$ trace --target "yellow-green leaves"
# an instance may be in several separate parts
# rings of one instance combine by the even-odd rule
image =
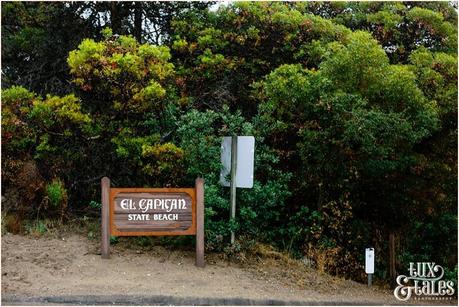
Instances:
[[[305,173],[322,178],[344,175],[349,181],[355,175],[349,168],[357,168],[368,175],[377,176],[390,172],[404,170],[413,161],[411,157],[415,145],[424,140],[439,128],[439,114],[436,102],[428,100],[418,86],[415,73],[406,65],[391,65],[383,49],[369,33],[358,31],[351,34],[346,44],[335,42],[328,44],[324,60],[317,71],[305,69],[300,65],[281,65],[253,87],[258,91],[260,121],[264,126],[263,132],[281,139],[292,139],[297,148],[291,147],[290,151],[297,151],[303,160],[306,168]],[[433,61],[433,57],[425,54],[416,57],[421,62],[428,63]],[[277,150],[286,151],[284,142],[280,141]]]
[[[282,11],[278,11],[274,13],[271,17],[274,24],[277,25],[286,30],[294,30],[298,28],[300,24],[304,21],[304,17],[299,11],[293,10],[286,10]]]
[[[444,18],[442,14],[428,9],[416,7],[407,12],[407,19],[416,23],[418,23],[421,28],[428,32],[432,35],[443,38],[442,43],[447,46],[453,50],[457,50],[457,26],[454,26],[452,23],[444,21]]]
[[[149,100],[157,98],[163,98],[166,92],[157,81],[151,81],[150,84],[143,89],[140,92],[144,99]]]
[[[349,36],[349,43],[343,47],[339,47],[339,45],[333,45],[334,52],[329,54],[329,57],[321,65],[321,71],[329,78],[335,82],[337,86],[348,92],[359,92],[365,95],[370,95],[375,85],[380,82],[389,64],[389,61],[385,52],[371,36],[368,32],[356,31]]]
[[[402,20],[402,16],[393,13],[389,11],[377,11],[379,12],[373,14],[369,14],[367,17],[367,21],[371,23],[380,24],[382,24],[386,29],[390,29],[396,27]]]
[[[201,62],[201,63],[209,65],[217,65],[223,62],[224,60],[224,56],[221,54],[214,54],[209,50],[211,49],[206,49],[204,52],[199,58]]]
[[[199,47],[202,48],[224,48],[227,43],[223,38],[221,29],[220,31],[212,27],[210,28],[205,28],[204,30],[200,31],[197,41]]]
[[[15,104],[18,108],[20,106],[24,106],[30,103],[30,102],[36,95],[23,87],[19,86],[12,86],[12,87],[5,90],[1,91],[1,98],[3,102],[2,106],[4,107],[2,108],[9,107],[13,107]]]
[[[105,39],[109,39],[108,38],[112,37],[113,33],[112,29],[108,27],[104,28],[101,32],[101,33]]]
[[[172,49],[182,52],[186,51],[186,48],[188,45],[187,41],[183,39],[178,39],[174,41],[172,45]]]
[[[89,115],[82,111],[80,101],[73,94],[62,97],[48,95],[45,99],[34,94],[21,87],[13,87],[2,91],[2,136],[4,144],[8,146],[7,154],[18,157],[29,154],[33,155],[37,159],[47,158],[49,154],[59,153],[60,154],[66,153],[68,149],[61,148],[58,144],[69,143],[73,140],[85,136],[90,129],[92,121]]]
[[[138,108],[140,112],[140,110],[146,110],[151,109],[158,106],[154,103],[166,95],[166,90],[157,82],[152,80],[147,86],[141,89],[138,93],[134,94],[133,99],[132,99],[135,103],[131,108]],[[120,107],[119,105],[115,107]]]
[[[145,59],[157,59],[163,62],[169,61],[171,57],[170,52],[168,47],[164,46],[156,46],[148,44],[144,44],[139,47],[138,51],[139,55],[140,56]]]
[[[91,122],[89,115],[82,112],[79,99],[72,94],[62,97],[48,95],[45,100],[41,98],[21,87],[16,86],[2,91],[3,111],[3,116],[5,120],[3,123],[7,126],[17,124],[20,119],[24,122],[29,120],[33,120],[42,124],[47,127],[58,124],[56,128],[74,124],[79,125],[87,124]]]
[[[131,36],[128,36],[122,35],[118,37],[118,42],[121,48],[129,50],[135,49],[136,48],[138,44],[135,38]]]
[[[443,118],[448,117],[451,124],[457,122],[457,76],[458,68],[457,56],[452,55],[440,52],[433,53],[425,48],[420,48],[410,55],[410,68],[416,76],[416,81],[418,85],[423,91],[428,98],[435,101]]]
[[[441,13],[435,12],[431,10],[423,8],[418,7],[414,7],[414,8],[408,11],[407,13],[407,17],[409,20],[413,20],[418,22],[422,22],[426,25],[430,26],[433,28],[438,28],[442,26],[443,20],[444,19]]]
[[[183,167],[184,151],[180,148],[171,143],[166,143],[164,144],[153,144],[155,145],[146,144],[142,146],[142,156],[144,159],[144,164],[142,169],[144,173],[154,177],[161,176],[168,178],[168,181],[173,182],[180,180],[179,177],[183,175],[184,171]]]
[[[33,140],[33,132],[32,127],[29,126],[27,122],[27,118],[33,105],[33,101],[36,99],[36,95],[22,87],[16,86],[1,91],[2,105],[2,116],[1,120],[2,126],[2,143],[8,148],[14,152],[14,150],[23,150],[30,145]]]
[[[106,40],[97,43],[92,40],[84,40],[76,50],[71,52],[68,61],[75,83],[80,86],[83,90],[104,96],[111,100],[113,109],[120,111],[124,114],[143,112],[149,110],[160,110],[154,108],[160,106],[159,100],[166,96],[166,80],[174,74],[174,65],[168,62],[171,56],[168,47],[146,44],[140,45],[132,36],[108,36],[109,32],[107,31]]]
[[[71,70],[71,73],[76,73],[89,70],[91,68],[90,61],[93,60],[99,60],[105,50],[105,45],[102,43],[98,43],[91,39],[85,39],[79,46],[79,51],[75,50],[70,52],[67,61]]]
[[[49,96],[43,101],[38,100],[34,102],[34,104],[31,115],[33,117],[37,116],[40,112],[40,110],[47,110],[44,112],[50,112],[56,120],[57,120],[63,125],[67,123],[84,124],[90,123],[91,120],[88,114],[82,113],[81,109],[81,105],[78,98],[72,94],[63,97]]]

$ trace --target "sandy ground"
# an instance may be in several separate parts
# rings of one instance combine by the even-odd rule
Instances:
[[[173,251],[157,246],[142,250],[128,249],[120,245],[112,246],[112,254],[109,260],[100,259],[98,241],[90,241],[85,236],[73,234],[58,238],[46,237],[36,238],[29,236],[6,234],[2,236],[2,297],[36,297],[90,296],[121,297],[128,295],[141,297],[156,296],[180,298],[222,298],[226,299],[273,300],[310,303],[371,304],[401,304],[394,297],[390,290],[383,290],[375,287],[370,289],[364,285],[318,273],[310,269],[300,269],[294,266],[272,265],[276,260],[261,260],[258,265],[239,265],[211,256],[207,257],[207,266],[202,269],[194,266],[194,255],[192,251]]]

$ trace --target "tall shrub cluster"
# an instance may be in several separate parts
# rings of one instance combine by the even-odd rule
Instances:
[[[239,236],[267,242],[301,257],[308,257],[325,271],[359,280],[364,278],[362,268],[364,247],[373,246],[377,249],[377,267],[387,268],[389,234],[394,234],[398,240],[398,268],[403,271],[409,261],[432,261],[443,264],[450,273],[457,269],[457,14],[448,3],[350,2],[258,3],[239,2],[211,11],[200,8],[190,9],[167,21],[167,40],[155,45],[107,28],[95,37],[85,38],[67,57],[72,94],[41,96],[18,85],[2,90],[2,183],[11,208],[25,217],[43,208],[45,198],[58,217],[62,209],[74,214],[87,210],[90,202],[99,199],[99,179],[108,175],[116,186],[191,186],[198,175],[206,179],[206,237],[208,250],[220,250],[226,247],[230,230],[236,230]],[[254,135],[256,139],[254,188],[239,190],[237,219],[229,222],[229,191],[219,185],[221,137],[229,135]],[[378,277],[385,278],[387,270],[381,269]],[[3,63],[14,70],[15,61]],[[18,41],[17,35],[4,42]]]

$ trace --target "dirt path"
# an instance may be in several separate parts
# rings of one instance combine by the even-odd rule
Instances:
[[[7,234],[2,236],[2,293],[5,303],[14,298],[67,297],[67,302],[76,301],[85,297],[106,304],[111,296],[114,304],[118,300],[127,304],[126,298],[145,298],[147,303],[149,297],[161,297],[164,303],[176,304],[185,304],[194,298],[198,304],[204,304],[203,298],[209,299],[208,303],[251,304],[281,303],[287,301],[293,303],[328,303],[332,302],[344,304],[400,304],[390,292],[374,288],[370,289],[363,285],[312,272],[302,273],[296,269],[297,275],[287,274],[287,269],[270,269],[263,265],[256,267],[242,267],[226,261],[209,259],[206,267],[202,269],[194,267],[194,257],[193,252],[171,251],[159,246],[148,251],[125,249],[115,246],[110,260],[102,260],[98,254],[98,242],[89,240],[81,235],[70,235],[60,239],[43,237],[38,239],[28,236]]]

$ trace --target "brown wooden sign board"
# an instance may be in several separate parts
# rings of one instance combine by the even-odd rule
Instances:
[[[110,250],[110,236],[153,236],[176,235],[196,235],[196,266],[204,267],[204,181],[200,178],[196,179],[196,188],[110,188],[110,180],[105,176],[101,181],[102,191],[102,237],[101,250],[102,258],[109,258]]]

